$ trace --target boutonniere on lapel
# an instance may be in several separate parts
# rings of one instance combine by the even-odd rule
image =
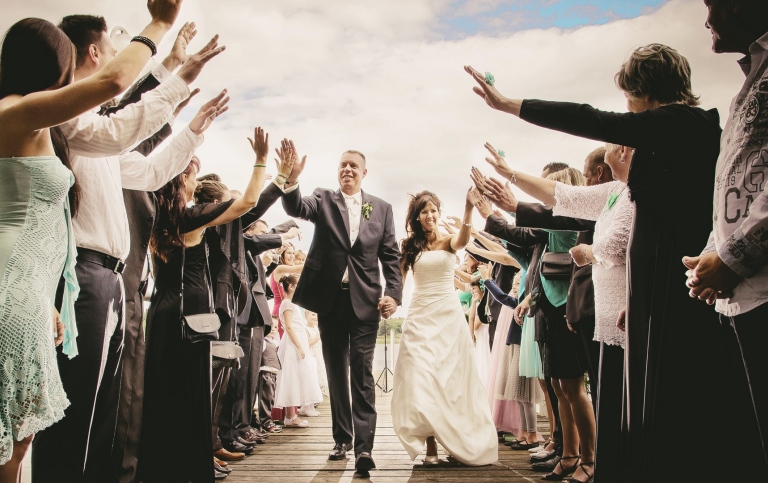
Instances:
[[[365,202],[362,206],[362,215],[366,218],[364,219],[369,219],[370,215],[373,210],[373,205],[369,202]]]

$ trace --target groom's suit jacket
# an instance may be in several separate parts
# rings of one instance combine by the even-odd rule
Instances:
[[[289,215],[313,222],[315,226],[313,239],[292,301],[304,308],[322,315],[327,314],[333,307],[342,288],[341,283],[345,269],[349,269],[348,277],[351,300],[356,315],[360,320],[375,322],[381,320],[377,306],[382,294],[379,265],[380,260],[385,284],[383,295],[390,296],[398,301],[402,301],[402,282],[400,268],[400,253],[396,242],[392,208],[390,204],[365,192],[361,192],[363,205],[370,202],[372,209],[368,219],[361,214],[359,233],[354,245],[350,243],[349,228],[349,217],[346,204],[340,190],[316,189],[311,196],[302,197],[299,188],[284,194],[282,201],[285,212]]]

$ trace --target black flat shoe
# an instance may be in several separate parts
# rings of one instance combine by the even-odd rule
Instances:
[[[578,465],[578,460],[580,457],[580,455],[575,455],[571,456],[565,456],[561,457],[560,461],[553,471],[545,475],[540,479],[551,481],[562,481],[566,477],[571,474],[577,469]],[[576,460],[569,468],[562,462],[565,460]],[[558,473],[556,472],[558,465],[561,469],[563,473]]]
[[[584,481],[579,480],[573,477],[564,480],[568,483],[592,483],[594,475],[594,462],[586,462],[578,464],[578,468],[581,468],[584,473],[589,477],[588,480]],[[592,468],[592,473],[588,472],[586,468]]]

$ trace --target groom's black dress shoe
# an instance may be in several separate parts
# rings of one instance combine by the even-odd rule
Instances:
[[[357,472],[362,474],[366,474],[372,469],[376,467],[374,462],[369,452],[362,452],[357,455],[355,463],[355,468]]]
[[[336,443],[333,448],[328,457],[329,460],[341,460],[346,458],[346,452],[352,450],[352,443]]]

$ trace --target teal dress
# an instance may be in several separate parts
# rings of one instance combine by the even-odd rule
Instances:
[[[53,330],[53,308],[57,286],[63,274],[66,281],[61,315],[66,329],[64,353],[72,357],[77,353],[75,340],[74,305],[78,290],[74,269],[76,255],[67,194],[75,179],[72,174],[56,156],[0,158],[0,315],[0,398],[0,464],[6,463],[12,455],[13,442],[39,432],[62,418],[69,403],[59,377]]]

